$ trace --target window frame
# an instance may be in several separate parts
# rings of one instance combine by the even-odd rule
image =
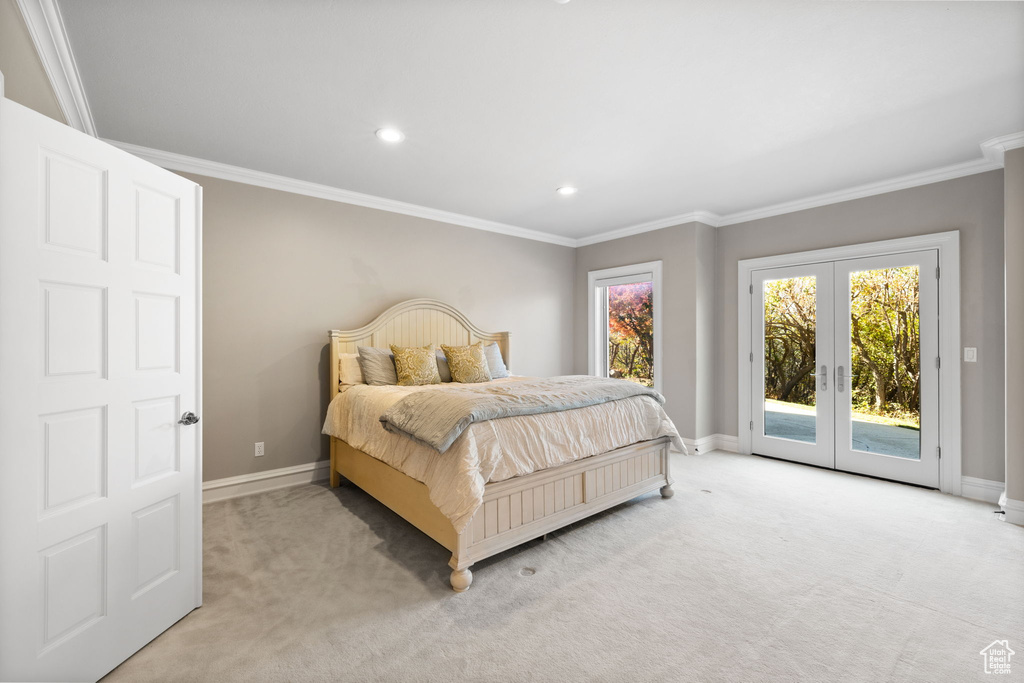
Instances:
[[[588,271],[588,373],[594,376],[607,377],[608,332],[607,309],[607,286],[652,281],[653,310],[652,332],[654,348],[653,361],[654,367],[653,378],[655,391],[662,392],[662,335],[662,260]]]

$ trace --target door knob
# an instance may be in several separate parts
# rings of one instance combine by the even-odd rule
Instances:
[[[182,416],[178,423],[182,425],[189,426],[195,424],[199,422],[199,417],[191,412],[185,412]]]

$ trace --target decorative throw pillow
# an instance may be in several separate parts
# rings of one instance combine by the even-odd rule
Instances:
[[[502,357],[500,349],[497,342],[493,342],[484,347],[485,354],[489,370],[492,379],[505,378],[510,376]]]
[[[364,384],[362,372],[359,363],[359,353],[343,353],[339,355],[339,383],[345,385]]]
[[[398,384],[404,386],[415,386],[441,383],[437,362],[436,349],[434,344],[424,347],[401,347],[394,345],[390,347],[394,355]]]
[[[450,346],[442,345],[454,381],[461,383],[474,383],[490,381],[491,377],[483,347],[482,342],[467,346]]]
[[[392,354],[384,350],[371,347],[358,347],[359,357],[359,363],[365,383],[371,385],[395,385],[399,383]]]
[[[436,353],[438,369],[442,383],[448,383],[452,382],[452,375],[446,357],[441,349],[437,349]]]

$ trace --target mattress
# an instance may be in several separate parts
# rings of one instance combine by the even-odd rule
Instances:
[[[668,435],[682,449],[678,433],[660,404],[651,397],[641,396],[560,412],[502,418],[470,425],[444,454],[404,437],[384,431],[379,417],[396,402],[423,387],[357,385],[348,388],[332,399],[322,432],[340,439],[426,485],[432,502],[450,519],[457,532],[462,532],[481,504],[486,483],[501,481],[602,453],[635,443]],[[517,382],[530,378],[510,377],[493,382]]]

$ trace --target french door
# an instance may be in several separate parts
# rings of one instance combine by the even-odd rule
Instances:
[[[913,252],[752,271],[752,449],[754,453],[932,487],[939,485],[938,420],[938,313],[937,250]]]

